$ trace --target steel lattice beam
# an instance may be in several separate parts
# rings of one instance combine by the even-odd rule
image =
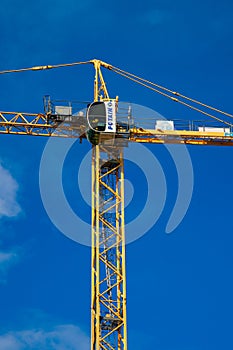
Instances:
[[[126,286],[125,263],[125,244],[124,221],[124,174],[122,150],[117,147],[97,146],[93,147],[92,160],[92,350],[127,350],[126,311]]]

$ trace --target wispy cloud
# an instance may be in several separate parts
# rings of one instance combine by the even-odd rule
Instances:
[[[12,176],[8,170],[6,169],[0,164],[0,218],[4,216],[7,217],[12,217],[16,216],[20,213],[21,209],[18,203],[16,198],[18,187],[18,185],[16,181]]]
[[[9,171],[0,164],[0,219],[6,217],[10,218],[15,217],[21,212],[21,208],[17,201],[18,184]],[[18,262],[19,258],[19,254],[18,249],[14,248],[6,250],[0,249],[0,284],[6,283],[6,276],[9,270],[12,266]],[[4,231],[4,227],[1,227],[1,231]],[[1,226],[3,225],[1,221]]]
[[[38,350],[80,350],[88,350],[90,346],[89,339],[77,326],[70,324],[66,324],[64,325],[58,325],[49,330],[40,329],[24,330],[22,331],[10,332],[0,335],[0,350],[27,350],[31,349]]]
[[[17,255],[16,253],[12,252],[7,252],[9,253],[3,252],[0,251],[0,268],[5,265],[9,265],[10,264],[16,259]]]
[[[6,275],[10,267],[11,267],[18,262],[19,256],[17,251],[16,250],[14,251],[7,251],[9,252],[0,251],[0,284],[4,284],[6,281]]]

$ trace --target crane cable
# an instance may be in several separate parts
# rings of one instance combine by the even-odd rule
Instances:
[[[79,65],[83,64],[87,64],[91,62],[89,61],[85,61],[81,62],[77,62],[64,64],[51,65],[37,66],[26,68],[16,69],[10,70],[6,70],[0,71],[0,74],[14,73],[28,71],[33,71],[44,70],[56,68],[66,67]]]
[[[145,79],[116,67],[107,64],[103,62],[103,66],[116,73],[139,84],[151,90],[185,106],[220,122],[233,127],[233,124],[232,124],[217,117],[200,109],[189,104],[175,97],[169,95],[168,93],[175,95],[192,102],[219,113],[231,118],[233,118],[233,115],[225,112],[213,107],[186,96],[162,86]],[[37,66],[26,68],[0,71],[0,74],[14,73],[28,71],[34,71],[65,67],[75,66],[77,65],[93,63],[93,59],[92,61],[85,61],[70,63],[53,65]]]
[[[112,69],[114,72],[135,82],[149,89],[170,99],[194,110],[212,118],[220,122],[232,127],[233,125],[233,124],[232,124],[217,117],[200,109],[185,102],[171,96],[166,93],[163,92],[156,89],[151,86],[147,85],[147,84],[137,80],[137,79],[130,76],[122,72],[116,71],[113,69]],[[154,85],[156,85],[155,83]],[[233,116],[232,117],[233,119]]]
[[[217,117],[198,108],[193,106],[166,93],[168,92],[187,100],[202,106],[209,109],[227,116],[233,119],[233,115],[225,112],[213,107],[181,94],[177,92],[175,92],[169,89],[147,80],[125,71],[113,66],[112,65],[110,69],[114,72],[143,86],[174,101],[184,105],[194,110],[212,118],[227,125],[232,126],[233,126],[233,124],[232,124]],[[159,89],[167,92],[162,92],[163,91],[157,90]],[[154,88],[151,86],[154,86],[158,88]]]

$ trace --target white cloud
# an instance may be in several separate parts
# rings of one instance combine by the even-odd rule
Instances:
[[[36,350],[78,350],[89,350],[90,345],[89,338],[81,331],[79,327],[71,324],[67,324],[63,325],[58,325],[49,330],[37,329],[10,332],[0,335],[0,350],[29,350],[31,349]]]
[[[5,278],[6,274],[11,266],[15,264],[18,260],[18,253],[15,251],[6,252],[0,251],[0,284],[7,282],[5,280]]]
[[[18,188],[18,184],[7,169],[5,169],[0,163],[0,219],[3,217],[15,217],[20,213],[21,209],[17,201],[16,197]],[[9,268],[17,262],[19,254],[15,249],[11,249],[10,251],[6,251],[0,250],[0,284],[4,283],[6,282],[5,278]]]
[[[13,335],[9,334],[1,336],[0,337],[0,346],[2,350],[17,350],[22,349],[19,342]]]
[[[11,264],[16,259],[17,255],[16,253],[12,252],[1,252],[0,250],[0,267],[2,266]]]
[[[9,217],[13,217],[18,215],[21,210],[21,209],[18,203],[17,204],[16,196],[18,188],[18,184],[17,183],[8,170],[6,170],[0,163],[0,217],[4,216]]]

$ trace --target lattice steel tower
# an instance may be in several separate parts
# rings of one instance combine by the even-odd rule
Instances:
[[[127,350],[126,302],[126,284],[125,261],[125,242],[124,219],[124,176],[123,153],[123,145],[115,141],[114,136],[108,138],[102,138],[99,144],[92,146],[92,303],[92,350],[98,350],[102,349],[107,350]],[[101,73],[99,61],[94,61],[95,70],[94,101],[96,102],[110,99]]]

